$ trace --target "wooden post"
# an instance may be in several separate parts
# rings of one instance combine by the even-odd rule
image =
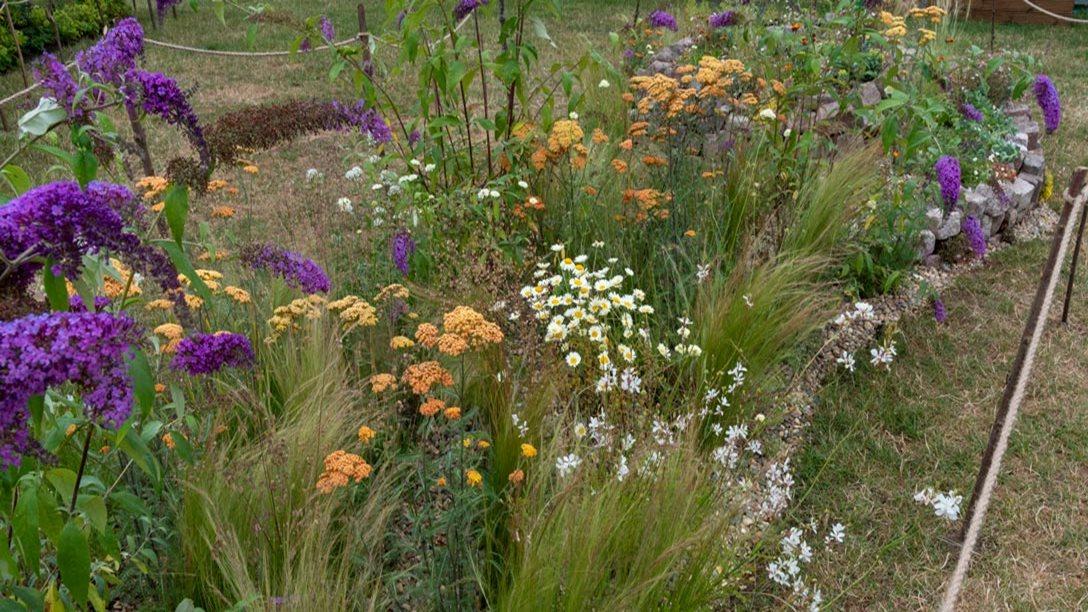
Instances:
[[[4,108],[0,105],[0,127],[4,131],[10,131],[11,128],[8,122],[6,112]]]
[[[1075,282],[1079,258],[1085,229],[1086,221],[1088,221],[1088,206],[1085,206],[1081,214],[1078,232],[1073,253],[1070,271],[1064,301],[1061,320],[1062,325],[1067,324],[1070,310],[1073,290]]]
[[[147,0],[147,5],[149,13],[151,23],[154,30],[158,30],[158,21],[157,16],[152,4],[152,0]]]
[[[358,36],[361,44],[363,57],[363,63],[364,67],[368,66],[372,66],[372,61],[370,47],[370,40],[364,1],[360,0],[357,6]]]
[[[1039,328],[1045,325],[1047,312],[1042,312],[1048,301],[1051,282],[1056,270],[1060,275],[1061,257],[1067,227],[1074,211],[1074,202],[1084,188],[1088,168],[1080,167],[1075,172],[1072,178],[1063,210],[1054,234],[1050,251],[1021,339],[1016,357],[1014,361],[995,417],[987,447],[982,458],[979,471],[959,535],[960,542],[964,541],[969,526],[975,513],[983,485],[995,459],[994,455],[1011,410],[1014,397],[1021,386],[1027,383],[1020,379],[1030,375],[1030,367],[1027,363],[1029,350]]]
[[[54,31],[55,43],[57,46],[57,53],[59,59],[61,56],[62,42],[60,37],[59,28],[54,16],[54,0],[49,0],[46,4],[46,13]]]
[[[10,7],[9,2],[4,2],[4,8],[7,24],[16,49],[18,61],[24,86],[25,87],[29,86],[29,82],[20,43],[19,42],[17,31],[15,29]]]

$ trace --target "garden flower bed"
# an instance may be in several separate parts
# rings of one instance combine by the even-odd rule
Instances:
[[[793,453],[823,379],[839,370],[886,377],[896,358],[896,319],[926,304],[944,321],[941,288],[1045,213],[1053,186],[1038,145],[1062,119],[1058,93],[1029,56],[957,49],[942,9],[873,10],[849,1],[802,13],[783,5],[695,13],[692,36],[664,45],[684,21],[657,9],[613,35],[609,57],[595,50],[550,65],[541,60],[549,13],[535,1],[394,2],[372,45],[322,48],[338,95],[242,106],[210,120],[179,80],[147,68],[140,23],[122,19],[68,69],[48,54],[37,67],[46,96],[21,121],[20,141],[3,169],[10,200],[0,207],[0,381],[7,392],[0,401],[0,522],[13,534],[0,554],[0,579],[26,607],[105,605],[129,600],[154,607],[470,608],[741,607],[768,590],[791,605],[819,607],[825,596],[802,570],[815,554],[832,554],[849,529],[828,516],[800,525],[791,515]],[[317,14],[297,24],[292,46],[301,54],[336,39],[333,22]],[[338,150],[321,165],[276,172],[277,156],[325,139]],[[15,165],[30,151],[50,157],[50,169]],[[255,202],[252,192],[270,183],[277,201]],[[1042,129],[1021,100],[1031,95],[1043,113]],[[160,150],[164,132],[183,145]]]

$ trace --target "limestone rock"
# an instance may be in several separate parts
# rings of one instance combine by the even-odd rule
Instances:
[[[936,240],[946,240],[959,234],[961,230],[962,213],[959,209],[950,211],[939,229],[935,233]]]
[[[874,81],[863,83],[859,92],[862,106],[867,107],[872,106],[880,102],[883,98],[881,90]]]
[[[926,229],[936,234],[942,225],[944,218],[944,212],[939,206],[933,206],[926,211],[925,219]]]
[[[936,245],[936,237],[934,233],[928,230],[923,230],[919,232],[916,245],[916,256],[919,261],[930,255],[934,252]]]
[[[997,197],[990,185],[986,184],[982,184],[973,188],[966,190],[964,196],[967,214],[978,218],[985,214],[990,202]]]
[[[1045,168],[1045,159],[1039,152],[1030,152],[1025,155],[1023,162],[1022,171],[1029,174],[1042,175]]]

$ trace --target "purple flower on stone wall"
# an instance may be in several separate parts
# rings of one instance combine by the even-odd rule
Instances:
[[[736,13],[733,11],[724,11],[722,12],[712,13],[709,18],[708,22],[710,29],[717,29],[727,27],[736,24]]]
[[[935,164],[934,168],[936,172],[939,185],[942,197],[949,208],[955,205],[960,195],[961,183],[961,171],[959,162],[955,157],[949,156],[942,156]]]
[[[395,266],[404,276],[408,276],[409,266],[409,258],[414,252],[416,248],[415,242],[409,233],[405,230],[399,230],[393,237],[391,243],[391,253],[393,262]]]
[[[1041,74],[1036,77],[1033,87],[1037,102],[1043,113],[1046,131],[1051,134],[1059,128],[1062,116],[1062,108],[1057,88],[1047,75]]]
[[[979,258],[984,257],[987,251],[987,244],[986,239],[981,227],[980,221],[975,216],[967,216],[962,223],[962,229],[970,247],[974,254]]]
[[[648,15],[648,22],[652,28],[664,28],[674,32],[678,30],[678,25],[674,16],[666,11],[662,10],[655,10]]]
[[[19,465],[22,455],[40,451],[29,435],[27,401],[33,396],[45,393],[48,389],[70,382],[80,388],[87,416],[112,429],[118,428],[130,415],[133,398],[127,363],[131,344],[137,341],[134,322],[126,316],[107,313],[54,313],[34,315],[0,323],[0,466]]]
[[[241,251],[241,260],[253,269],[266,271],[281,278],[290,286],[301,290],[308,294],[329,292],[332,284],[325,272],[316,262],[297,253],[272,244],[250,245]]]
[[[247,337],[243,335],[229,332],[220,332],[213,334],[195,334],[181,340],[171,363],[171,368],[194,376],[213,373],[227,367],[237,368],[250,367],[255,359],[253,348]]]
[[[984,120],[983,114],[974,105],[965,102],[960,106],[961,114],[965,119],[976,122],[980,122]]]
[[[947,320],[947,312],[946,307],[941,298],[937,297],[933,301],[933,312],[935,321],[939,324],[944,324]]]

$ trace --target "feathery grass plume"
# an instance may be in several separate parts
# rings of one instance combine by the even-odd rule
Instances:
[[[737,512],[712,479],[710,463],[691,444],[666,455],[654,476],[632,476],[620,482],[610,473],[586,472],[560,492],[554,491],[555,482],[540,476],[525,500],[530,515],[521,523],[521,550],[510,558],[512,578],[495,601],[497,609],[559,609],[568,610],[613,609],[636,610],[662,608],[680,610],[711,609],[739,592],[742,576],[720,568],[737,568],[746,543],[741,540],[735,523]],[[545,465],[550,458],[539,459]]]
[[[771,260],[752,266],[748,264],[738,265],[728,279],[716,283],[701,295],[697,304],[695,319],[704,353],[707,372],[726,371],[738,362],[745,363],[754,388],[758,389],[775,366],[782,362],[806,335],[817,329],[834,312],[835,292],[820,280],[827,273],[829,264],[826,258],[784,254]]]
[[[805,256],[832,255],[844,247],[843,238],[850,229],[852,221],[863,204],[879,190],[881,183],[879,167],[879,149],[871,146],[839,156],[821,175],[806,181],[800,190],[793,209],[793,219],[786,224],[788,229],[779,251]]]
[[[239,601],[251,601],[262,610],[281,606],[320,610],[354,609],[362,601],[381,609],[387,607],[378,593],[388,520],[397,507],[396,474],[376,472],[356,496],[323,495],[314,487],[323,469],[323,458],[333,450],[356,445],[359,422],[378,422],[382,416],[360,399],[333,324],[316,320],[302,332],[273,345],[258,343],[260,365],[254,381],[230,391],[217,417],[227,428],[209,447],[208,455],[184,474],[185,487],[178,514],[179,539],[184,565],[176,588],[208,609],[226,608]]]

